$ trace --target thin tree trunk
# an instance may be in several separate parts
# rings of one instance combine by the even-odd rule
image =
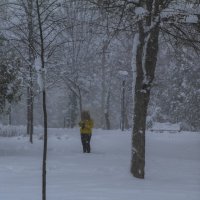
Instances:
[[[27,86],[27,134],[30,135],[30,88],[31,87]]]
[[[101,108],[102,112],[101,117],[101,124],[103,129],[110,129],[109,113],[106,113],[110,111],[107,109],[107,105],[109,108],[109,92],[108,90],[108,95],[106,98],[106,55],[109,44],[109,42],[110,41],[106,40],[103,42],[102,53],[102,60],[101,77],[101,85],[102,89],[101,96]]]
[[[28,29],[29,33],[28,37],[29,47],[28,45],[29,51],[29,63],[30,63],[28,67],[29,73],[29,77],[27,91],[27,134],[29,134],[31,144],[32,142],[33,144],[33,105],[34,101],[33,92],[33,61],[34,57],[33,42],[33,13],[32,15],[33,9],[33,2],[34,1],[30,0],[28,2],[28,9],[24,8],[25,9],[27,13],[28,23]]]
[[[29,66],[29,73],[30,77],[29,77],[30,79],[28,84],[27,93],[27,134],[29,135],[29,139],[32,144],[33,142],[33,106],[34,102],[33,91],[33,84],[32,75],[33,77],[32,70],[32,66]]]
[[[42,200],[46,200],[46,170],[47,152],[48,131],[47,128],[47,114],[46,101],[46,97],[45,80],[45,65],[44,58],[45,54],[44,45],[44,40],[42,26],[41,16],[40,11],[39,2],[38,0],[36,1],[37,9],[38,21],[40,36],[40,40],[41,48],[40,55],[41,61],[43,85],[42,91],[43,97],[43,107],[44,125],[44,136],[43,153],[42,171]]]
[[[132,153],[131,172],[135,177],[140,178],[144,178],[145,174],[145,138],[146,120],[148,105],[150,97],[150,92],[154,76],[157,59],[158,47],[158,43],[159,29],[157,25],[151,31],[148,36],[145,36],[142,25],[140,23],[140,27],[139,36],[140,42],[137,48],[136,63],[136,70],[137,74],[135,87],[134,106],[134,113],[132,139]]]
[[[102,59],[101,74],[101,125],[104,130],[105,126],[105,103],[106,87],[105,83],[106,81],[105,71],[106,65],[105,67],[106,63],[106,54],[107,46],[105,41],[104,43],[106,44],[103,44]]]
[[[109,113],[110,109],[110,88],[106,97],[106,106],[105,104],[106,108],[104,113],[105,121],[107,123],[105,123],[107,131],[108,129],[109,131],[111,127],[110,126],[110,117]]]
[[[12,108],[10,103],[9,108],[8,116],[9,120],[8,118],[9,122],[9,125],[12,125]]]
[[[42,169],[43,167],[42,178],[42,200],[46,200],[46,168],[47,152],[47,141],[48,137],[47,126],[47,117],[46,100],[46,93],[44,89],[43,94],[43,106],[44,122],[44,142],[43,146],[44,144],[43,151],[43,165]]]
[[[30,104],[31,102],[30,109],[30,142],[33,143],[33,126],[34,128],[33,122],[33,118],[34,120],[33,115],[33,111],[34,113],[33,107],[34,99],[33,95],[33,91],[31,88],[31,94],[30,92],[31,96],[31,99]],[[31,87],[33,87],[32,85]]]
[[[121,101],[122,99],[121,106],[121,130],[124,131],[125,127],[125,80],[123,80],[122,85],[122,97]]]
[[[82,110],[82,97],[80,87],[78,87],[79,97],[78,95],[79,100],[79,104],[80,114],[81,116]]]

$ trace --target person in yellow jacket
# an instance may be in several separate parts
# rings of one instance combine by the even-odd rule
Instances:
[[[90,116],[90,115],[89,111],[83,111],[81,114],[81,121],[79,123],[80,128],[81,140],[83,148],[83,153],[90,153],[91,150],[90,145],[91,136],[92,136],[93,121]]]

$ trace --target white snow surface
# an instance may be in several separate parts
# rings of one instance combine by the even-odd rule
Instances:
[[[129,172],[131,155],[131,131],[122,132],[119,130],[108,131],[97,129],[94,130],[91,142],[92,150],[91,154],[83,154],[81,146],[79,131],[78,129],[49,129],[48,151],[47,172],[47,200],[129,200],[133,199],[138,200],[199,200],[200,194],[200,133],[184,132],[174,134],[166,133],[146,133],[146,172],[145,179],[141,180],[133,177]],[[42,132],[37,132],[34,137],[34,143],[30,144],[27,137],[20,136],[7,138],[0,136],[0,200],[41,200],[41,189],[42,149],[43,141],[41,138]]]

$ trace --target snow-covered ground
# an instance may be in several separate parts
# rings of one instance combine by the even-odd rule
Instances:
[[[47,200],[129,200],[133,199],[138,200],[200,200],[200,134],[187,132],[174,134],[166,133],[147,133],[146,140],[146,176],[144,180],[140,180],[133,178],[129,172],[130,165],[131,133],[129,132],[95,130],[91,141],[92,149],[92,154],[83,154],[82,152],[79,133],[78,129],[49,129],[47,173]],[[0,137],[0,200],[41,200],[41,179],[42,147],[43,142],[38,133],[34,138],[34,144],[30,144],[27,137],[20,136],[7,138],[5,137]]]

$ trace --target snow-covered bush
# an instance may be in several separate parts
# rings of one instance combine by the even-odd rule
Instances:
[[[24,126],[16,126],[4,125],[0,125],[0,137],[8,137],[21,136],[25,136],[26,134],[26,127]]]

